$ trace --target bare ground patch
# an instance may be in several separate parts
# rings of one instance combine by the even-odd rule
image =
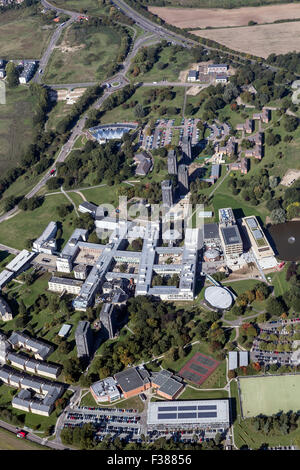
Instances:
[[[246,27],[230,29],[206,30],[192,31],[192,33],[198,36],[211,39],[228,47],[237,51],[243,52],[266,58],[272,53],[281,54],[285,54],[291,51],[300,51],[300,21],[294,23],[284,24],[278,24]]]
[[[189,8],[150,7],[149,10],[160,17],[165,21],[180,28],[196,28],[238,26],[248,25],[249,20],[254,21],[259,24],[266,23],[271,23],[277,20],[296,19],[300,18],[300,9],[298,4],[289,4],[274,5],[257,7],[244,7],[237,9],[225,9],[219,8],[215,9]]]

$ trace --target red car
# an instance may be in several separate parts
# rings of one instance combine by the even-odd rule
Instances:
[[[26,437],[26,433],[24,431],[20,431],[17,433],[17,437],[20,438],[25,438]]]
[[[54,169],[53,169],[50,171],[50,175],[53,175],[54,174],[56,170]]]

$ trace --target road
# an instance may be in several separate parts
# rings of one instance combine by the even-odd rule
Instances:
[[[26,434],[26,439],[30,441],[50,448],[56,450],[75,450],[70,448],[69,448],[58,442],[54,441],[49,441],[45,438],[41,438],[30,432],[28,432],[27,436]],[[12,425],[1,420],[0,421],[0,427],[12,432],[15,434],[17,433],[17,429],[20,429]]]

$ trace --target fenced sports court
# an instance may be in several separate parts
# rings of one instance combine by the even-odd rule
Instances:
[[[211,358],[200,353],[196,353],[182,368],[179,372],[179,375],[185,379],[196,384],[197,385],[201,385],[212,373],[218,366],[219,362]]]

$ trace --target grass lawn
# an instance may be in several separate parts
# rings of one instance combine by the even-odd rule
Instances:
[[[290,285],[286,278],[287,264],[282,271],[269,274],[268,273],[268,277],[271,277],[273,286],[274,286],[274,292],[275,296],[279,296],[284,294],[290,287]]]
[[[68,104],[65,100],[61,101],[57,101],[55,105],[53,107],[48,115],[48,118],[46,124],[46,129],[49,130],[55,130],[58,122],[66,115],[70,112],[72,105]],[[75,147],[77,140],[74,145],[74,149],[78,147]]]
[[[34,8],[22,8],[9,10],[0,14],[0,32],[1,58],[8,59],[39,59],[41,56],[56,26],[54,23],[50,25],[45,25],[42,21],[40,15],[34,15]]]
[[[46,450],[45,446],[41,446],[28,440],[24,440],[17,438],[15,434],[9,431],[2,429],[0,431],[0,450],[23,450],[21,451],[28,450]],[[51,450],[48,447],[47,450]]]
[[[245,418],[255,416],[262,414],[269,416],[280,411],[287,412],[291,410],[298,411],[299,407],[300,375],[286,375],[282,376],[275,376],[251,378],[239,378],[243,415]]]
[[[193,61],[192,55],[190,54],[188,50],[183,49],[177,52],[174,52],[174,46],[165,46],[159,55],[159,59],[154,65],[148,72],[142,73],[132,78],[136,81],[144,81],[148,82],[165,80],[170,81],[178,81],[180,71],[187,69]],[[160,69],[161,64],[165,64],[165,69]],[[131,76],[129,73],[128,75],[129,79]]]
[[[209,391],[195,390],[187,386],[183,393],[178,397],[178,400],[195,400],[202,399],[200,400],[213,399],[219,399],[228,398],[228,392],[224,390]]]
[[[234,441],[237,447],[239,448],[245,445],[249,446],[252,449],[258,449],[261,445],[266,443],[270,446],[275,446],[282,445],[284,446],[293,444],[298,445],[300,444],[300,431],[299,429],[286,435],[281,434],[277,434],[273,432],[268,435],[264,434],[262,431],[258,432],[251,425],[248,419],[242,419],[238,394],[237,381],[231,381],[230,385],[230,389],[232,400],[232,405],[234,420]],[[256,390],[254,396],[257,396],[258,391]],[[259,377],[252,380],[259,380]],[[274,377],[280,379],[283,377]],[[284,397],[285,393],[280,396]],[[284,392],[286,392],[285,388]]]
[[[96,0],[53,0],[52,4],[58,7],[66,9],[72,11],[77,11],[79,12],[86,11],[88,15],[93,15],[102,14],[108,11],[109,13],[110,6],[101,5],[101,3]]]
[[[0,133],[0,174],[8,169],[16,166],[22,154],[22,152],[31,141],[33,134],[32,111],[32,101],[28,89],[19,85],[17,88],[12,89],[6,88],[6,104],[1,106]],[[21,115],[23,119],[19,119]]]
[[[106,186],[106,185],[101,187],[89,189],[81,190],[82,194],[85,196],[88,201],[98,205],[108,203],[106,204],[111,204],[115,207],[119,206],[118,205],[118,186]]]
[[[90,392],[88,394],[83,397],[81,401],[80,406],[101,407],[106,406],[104,407],[111,408],[133,409],[137,409],[139,412],[143,411],[144,407],[143,403],[142,402],[138,396],[130,398],[126,400],[117,401],[108,405],[107,402],[104,402],[97,404],[92,396]]]
[[[108,68],[114,61],[120,47],[121,41],[121,35],[115,27],[103,26],[98,31],[91,31],[83,25],[79,27],[72,25],[65,30],[64,37],[59,47],[56,48],[50,59],[43,79],[45,83],[78,83],[88,81],[103,80],[107,75]]]
[[[56,214],[56,208],[61,204],[65,204],[68,202],[65,196],[60,194],[45,198],[43,205],[33,211],[22,211],[14,217],[3,222],[0,227],[0,243],[7,244],[9,240],[9,245],[18,249],[23,249],[26,239],[34,239],[38,237],[46,227],[50,221],[54,220],[54,221],[58,220],[58,216]],[[72,214],[67,216],[62,225],[63,231],[63,242],[65,242],[70,236],[74,228],[71,222]]]

